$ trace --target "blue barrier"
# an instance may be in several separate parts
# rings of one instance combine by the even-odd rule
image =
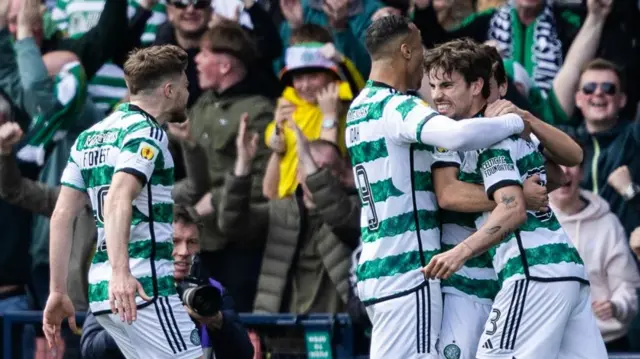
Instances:
[[[350,319],[347,314],[313,314],[305,315],[283,314],[264,314],[240,313],[239,317],[243,324],[249,327],[270,326],[292,327],[297,326],[302,326],[307,333],[325,333],[330,339],[330,344],[336,359],[353,359],[353,331]],[[12,341],[12,329],[14,325],[35,324],[42,325],[42,311],[14,311],[3,313],[3,359],[11,359],[13,354]],[[86,317],[86,313],[77,313],[76,321],[80,328]]]
[[[336,359],[356,359],[353,355],[353,330],[349,316],[345,314],[313,314],[305,315],[283,314],[262,314],[240,313],[239,317],[244,324],[249,327],[264,326],[301,326],[307,331],[323,331],[329,333],[332,345]],[[3,313],[3,359],[11,359],[13,354],[12,341],[12,329],[14,325],[34,324],[42,325],[42,311],[14,311]],[[613,353],[609,355],[609,359],[640,359],[640,353]],[[77,313],[76,321],[80,327],[86,318],[86,313]],[[368,357],[359,357],[359,359],[365,359]]]

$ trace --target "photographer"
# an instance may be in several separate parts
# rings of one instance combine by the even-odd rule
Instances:
[[[192,332],[190,338],[182,338],[186,340],[191,340],[194,344],[200,341],[205,351],[205,358],[234,359],[253,358],[253,348],[246,331],[240,322],[234,308],[233,300],[215,280],[209,279],[212,288],[218,288],[221,297],[219,311],[213,316],[204,317],[197,314],[198,309],[191,308],[187,305],[184,305],[194,321],[199,324],[199,329]],[[179,293],[189,296],[185,291],[193,287],[188,284],[188,275],[191,270],[192,260],[199,249],[198,241],[200,229],[200,225],[197,221],[194,213],[182,206],[176,205],[174,209],[173,235],[174,247],[172,255],[174,260],[174,277],[179,288]],[[115,342],[99,324],[90,312],[86,318],[81,341],[83,359],[115,358],[123,357],[116,346]],[[185,301],[184,295],[181,300]],[[184,286],[188,288],[183,291]]]

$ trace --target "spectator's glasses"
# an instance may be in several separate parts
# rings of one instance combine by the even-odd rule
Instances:
[[[582,90],[584,94],[589,95],[594,94],[598,86],[602,92],[607,95],[615,95],[617,91],[616,85],[610,82],[597,83],[595,82],[588,82],[583,85]]]
[[[196,9],[202,10],[211,7],[211,0],[169,0],[169,4],[179,9],[185,9],[191,5]]]

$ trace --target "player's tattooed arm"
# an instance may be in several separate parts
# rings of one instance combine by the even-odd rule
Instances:
[[[422,270],[425,277],[431,279],[435,278],[446,279],[462,267],[465,262],[474,256],[480,255],[510,235],[514,228],[518,228],[526,219],[526,210],[523,192],[520,186],[514,185],[498,189],[494,194],[497,204],[496,208],[492,211],[485,225],[464,241],[450,250],[432,257],[429,263]]]
[[[494,210],[496,203],[488,198],[483,186],[464,182],[458,180],[458,167],[440,167],[438,168],[433,168],[433,182],[439,207],[447,210],[466,213],[487,212]]]
[[[523,224],[527,218],[526,205],[523,192],[521,186],[507,186],[496,191],[494,195],[497,204],[496,208],[492,211],[484,225],[473,235],[468,238],[462,243],[471,249],[474,256],[483,253],[509,236],[512,232]]]

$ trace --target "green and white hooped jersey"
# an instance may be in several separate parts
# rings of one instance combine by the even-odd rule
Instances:
[[[442,292],[452,294],[464,296],[483,304],[491,304],[500,288],[492,263],[491,256],[488,252],[467,261],[460,270],[455,273],[448,279],[441,282]],[[441,209],[441,241],[442,251],[450,250],[470,236],[476,231],[476,220],[481,217],[483,213],[460,213]],[[476,167],[476,161],[469,161],[469,156],[465,156],[464,152],[451,151],[441,148],[436,148],[434,155],[433,169],[454,166],[459,168],[458,179],[463,182],[482,185],[482,177]]]
[[[58,28],[74,39],[83,35],[97,24],[105,3],[105,0],[57,0],[56,5],[52,12],[52,18],[56,23]],[[126,95],[127,90],[122,69],[113,63],[105,63],[91,80],[88,89],[90,95],[98,109],[108,112]],[[166,11],[166,6],[162,0],[152,8],[153,14],[147,22],[141,41],[143,46],[149,45],[155,40],[157,27],[167,20]],[[131,19],[140,6],[136,0],[129,0],[128,15]]]
[[[362,250],[356,272],[359,298],[367,305],[408,294],[428,284],[420,270],[440,249],[440,227],[437,204],[432,184],[431,171],[433,147],[420,142],[421,129],[427,121],[438,114],[419,98],[402,94],[384,84],[368,81],[365,87],[352,103],[347,115],[346,141],[362,203],[361,220],[361,232]]]
[[[527,220],[519,229],[489,251],[493,259],[493,265],[501,285],[505,282],[524,278],[548,282],[553,281],[578,281],[589,284],[583,262],[552,211],[546,212],[527,211]],[[490,148],[474,152],[465,152],[465,156],[476,156],[468,160],[477,162],[477,169],[482,177],[485,189],[490,200],[499,188],[511,185],[521,185],[529,177],[538,174],[544,183],[546,182],[545,159],[534,143],[512,136],[496,144]],[[478,229],[487,220],[489,213],[485,213],[476,222]]]
[[[92,312],[98,314],[109,312],[108,285],[112,270],[107,254],[104,225],[104,200],[115,172],[123,171],[139,177],[144,183],[142,191],[132,204],[132,218],[128,248],[130,270],[133,276],[139,280],[147,294],[154,297],[170,295],[176,292],[173,275],[172,241],[173,203],[171,193],[174,183],[174,163],[168,148],[167,135],[154,118],[136,106],[129,104],[122,104],[108,117],[80,134],[71,150],[70,158],[61,178],[62,185],[86,192],[90,198],[98,231],[96,250],[89,272],[89,301]],[[137,297],[138,306],[146,302]]]

